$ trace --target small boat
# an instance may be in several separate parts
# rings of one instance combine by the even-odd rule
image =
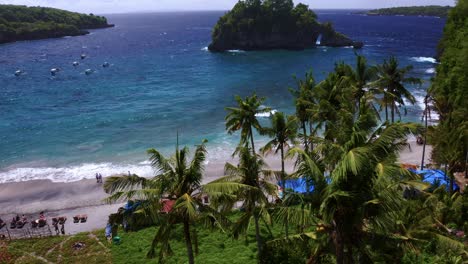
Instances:
[[[82,60],[86,58],[86,54],[81,54],[81,58]]]
[[[75,67],[79,65],[79,62],[75,61],[71,64]]]
[[[107,62],[104,62],[102,65],[102,67],[106,68],[110,66],[111,65]]]
[[[19,70],[15,71],[14,75],[17,76],[19,76],[23,74],[24,72],[22,70]]]
[[[86,75],[89,75],[93,73],[94,71],[91,69],[86,69],[85,72]]]
[[[50,71],[51,75],[54,76],[59,72],[60,72],[60,68],[52,68]]]

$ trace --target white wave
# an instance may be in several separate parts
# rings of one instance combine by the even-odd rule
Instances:
[[[414,61],[423,63],[424,62],[435,63],[433,64],[437,63],[436,59],[431,57],[412,57],[411,59]]]
[[[204,51],[208,51],[208,47],[206,47],[208,46],[204,47],[200,50]]]
[[[278,111],[274,109],[269,112],[263,113],[259,113],[254,116],[259,117],[269,117],[277,112]]]
[[[426,70],[425,69],[425,73],[430,74],[434,74],[436,72],[435,68],[430,68]]]
[[[59,167],[25,167],[15,168],[5,171],[0,172],[0,183],[29,181],[32,180],[50,180],[53,182],[69,182],[78,181],[84,179],[94,179],[96,173],[101,173],[105,177],[120,174],[125,174],[129,171],[143,177],[149,177],[155,174],[152,168],[148,162],[144,162],[137,164],[125,164],[103,163],[85,163],[77,166]]]
[[[243,53],[246,51],[242,50],[235,49],[233,50],[227,50],[227,52],[232,53]]]

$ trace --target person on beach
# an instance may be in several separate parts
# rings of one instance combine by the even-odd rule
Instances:
[[[103,183],[102,179],[102,175],[100,172],[99,174],[99,183]]]
[[[96,182],[99,183],[99,175],[97,172],[95,176],[96,178]]]

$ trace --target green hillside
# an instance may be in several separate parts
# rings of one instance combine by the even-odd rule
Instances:
[[[23,40],[29,40],[69,36],[83,35],[89,33],[84,29],[90,29],[103,28],[112,26],[107,23],[107,18],[100,16],[96,16],[92,14],[87,15],[53,8],[39,7],[32,7],[13,5],[0,5],[0,43],[11,42]]]

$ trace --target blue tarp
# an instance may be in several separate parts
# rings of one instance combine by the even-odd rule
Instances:
[[[286,181],[285,185],[286,189],[291,189],[295,192],[300,193],[307,193],[307,186],[306,181],[302,178],[298,178],[300,179],[292,179],[286,180]],[[314,186],[309,186],[309,192],[311,192],[314,190]]]
[[[450,185],[449,178],[442,170],[431,169],[417,170],[410,169],[410,171],[422,176],[423,183],[424,182],[426,182],[432,184],[439,183],[439,185],[446,185],[448,189]],[[457,189],[458,187],[455,182],[454,184],[454,188]]]

